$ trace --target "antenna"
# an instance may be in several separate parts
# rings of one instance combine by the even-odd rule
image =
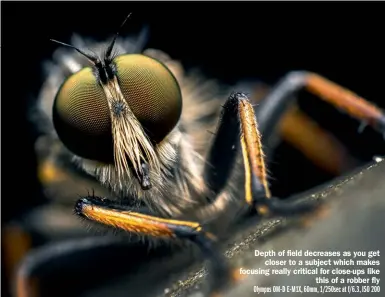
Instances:
[[[86,53],[82,50],[72,45],[68,44],[52,39],[49,39],[52,41],[59,44],[75,49],[77,51],[88,59],[93,63],[96,65],[99,61],[99,59],[97,57]]]
[[[116,39],[119,35],[119,33],[122,28],[125,24],[128,19],[131,15],[133,13],[129,13],[128,15],[123,22],[119,28],[112,41],[108,47],[106,51],[106,55],[105,58],[108,59],[111,55],[112,50],[114,46]]]

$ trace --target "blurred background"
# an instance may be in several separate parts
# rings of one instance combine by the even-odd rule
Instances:
[[[42,63],[51,58],[58,45],[49,41],[50,37],[68,43],[74,33],[101,41],[111,37],[129,12],[134,13],[122,31],[121,36],[137,34],[143,26],[148,25],[150,36],[146,47],[160,49],[182,63],[187,72],[191,69],[199,69],[205,77],[217,79],[219,83],[228,86],[247,86],[265,92],[287,73],[294,70],[308,70],[320,74],[384,108],[383,77],[385,45],[382,41],[384,21],[377,3],[366,4],[350,3],[349,7],[332,3],[228,3],[224,2],[200,3],[142,3],[130,2],[2,3],[2,15],[3,107],[3,163],[4,189],[2,203],[2,242],[3,295],[10,294],[10,281],[16,267],[27,252],[54,240],[55,236],[42,236],[29,219],[34,211],[50,203],[52,199],[44,192],[44,184],[39,176],[38,163],[34,146],[39,134],[26,114],[36,99],[45,80]],[[301,113],[293,113],[281,128],[281,139],[276,145],[268,160],[273,195],[285,197],[310,189],[335,177],[349,172],[355,168],[372,160],[373,156],[385,154],[385,147],[383,137],[370,127],[358,134],[360,123],[314,97],[301,92],[298,97]],[[321,156],[325,153],[322,149],[314,150],[314,144],[304,144],[304,138],[316,131],[327,131],[327,135],[341,148],[343,163],[328,164]],[[301,132],[303,125],[311,128]]]

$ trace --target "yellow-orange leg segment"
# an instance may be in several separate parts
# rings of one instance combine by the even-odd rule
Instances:
[[[319,75],[312,73],[304,73],[305,88],[310,92],[318,96],[327,102],[335,106],[335,107],[345,111],[352,116],[358,119],[360,119],[376,128],[384,129],[384,115],[383,111],[371,103],[352,92]]]
[[[383,110],[354,93],[343,87],[317,74],[304,71],[296,71],[288,74],[284,77],[260,103],[256,112],[257,117],[262,135],[269,135],[274,131],[279,120],[295,98],[295,95],[299,90],[304,89],[337,108],[344,111],[351,116],[365,123],[370,125],[385,136],[385,115]]]
[[[88,196],[78,200],[75,207],[76,214],[88,220],[135,234],[150,236],[156,238],[185,239],[189,240],[196,244],[210,261],[212,266],[212,271],[215,276],[214,281],[210,289],[215,291],[219,287],[221,287],[223,282],[228,280],[229,272],[225,259],[214,247],[216,238],[213,234],[204,231],[202,226],[198,222],[186,221],[162,218],[151,215],[143,214],[136,209],[116,204],[111,200],[94,196]]]
[[[313,202],[294,203],[285,201],[271,196],[268,184],[266,168],[261,140],[261,135],[258,128],[258,124],[253,107],[250,102],[246,94],[242,93],[233,93],[223,107],[222,119],[223,123],[229,125],[231,116],[238,120],[232,121],[232,125],[238,125],[238,140],[240,144],[243,159],[245,174],[245,180],[244,185],[246,202],[251,208],[255,210],[261,215],[272,213],[279,215],[288,215],[306,212],[316,207],[319,203]]]

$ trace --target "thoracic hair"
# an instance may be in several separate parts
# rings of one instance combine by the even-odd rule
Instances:
[[[139,184],[130,170],[126,170],[124,174],[119,175],[114,165],[86,159],[75,155],[60,144],[60,155],[70,159],[73,164],[97,180],[112,191],[113,196],[131,200],[129,204],[144,203],[154,212],[167,216],[177,216],[192,208],[205,204],[208,198],[201,195],[205,188],[205,184],[202,179],[202,173],[205,158],[212,136],[210,132],[214,132],[220,110],[220,103],[229,93],[229,89],[221,87],[214,81],[205,79],[198,73],[191,72],[186,74],[181,64],[159,50],[151,49],[143,50],[146,39],[146,30],[133,38],[117,38],[115,47],[119,54],[130,53],[140,53],[156,59],[166,65],[176,78],[180,86],[183,100],[183,109],[181,118],[176,127],[159,143],[155,145],[155,153],[158,159],[160,170],[156,171],[150,169],[150,177],[153,187],[149,190],[142,190]],[[47,79],[39,96],[33,116],[44,135],[50,137],[55,143],[60,143],[52,123],[52,107],[55,96],[62,82],[72,74],[89,65],[89,61],[72,49],[60,48],[54,54],[54,60],[45,64]],[[72,38],[72,44],[78,48],[105,49],[107,43],[100,43],[90,40],[84,40],[76,35]],[[58,149],[49,151],[51,155],[59,154]]]

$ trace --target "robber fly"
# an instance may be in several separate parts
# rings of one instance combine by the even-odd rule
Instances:
[[[385,133],[385,116],[381,110],[358,96],[316,74],[305,72],[291,72],[277,84],[256,109],[252,104],[248,95],[242,92],[229,92],[227,100],[221,102],[219,98],[198,102],[184,98],[176,73],[177,69],[163,56],[153,52],[123,52],[124,46],[118,39],[119,32],[128,18],[127,17],[117,33],[101,55],[77,46],[53,41],[78,52],[78,57],[86,60],[89,65],[70,60],[64,61],[68,74],[54,94],[43,105],[52,108],[47,112],[53,132],[63,145],[63,149],[77,166],[109,190],[120,201],[95,195],[85,195],[77,201],[74,207],[75,213],[85,219],[128,232],[158,238],[186,239],[196,244],[213,264],[214,281],[212,285],[212,292],[219,290],[224,278],[231,278],[230,270],[214,246],[218,237],[216,233],[208,231],[205,223],[219,220],[224,213],[232,210],[234,205],[241,205],[255,215],[277,214],[286,215],[307,212],[319,206],[316,202],[289,203],[272,196],[270,192],[260,134],[269,133],[281,116],[295,92],[303,88],[317,95],[324,100]],[[195,133],[210,125],[202,125],[200,119],[207,115],[215,115],[220,112],[219,122],[212,136],[211,144],[199,150]],[[202,117],[189,117],[194,108],[194,114],[202,113]]]

